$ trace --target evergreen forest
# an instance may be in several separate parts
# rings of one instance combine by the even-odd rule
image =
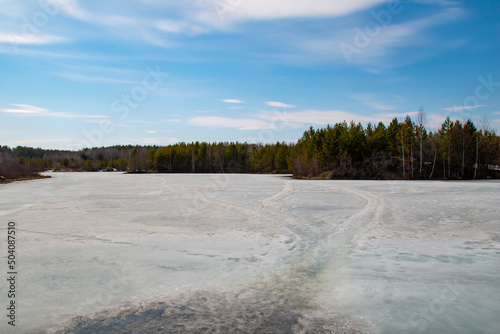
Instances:
[[[61,171],[126,171],[130,173],[292,173],[295,178],[318,179],[455,179],[500,178],[500,137],[486,125],[479,130],[472,121],[453,121],[448,117],[438,130],[433,132],[425,129],[425,114],[419,113],[415,122],[408,116],[401,122],[395,117],[389,125],[369,123],[365,128],[361,123],[344,122],[317,129],[310,127],[296,143],[281,142],[262,144],[230,142],[203,142],[181,143],[165,146],[141,146],[123,145],[95,148],[86,148],[78,151],[52,150],[20,146],[14,148],[0,146],[0,177],[4,180],[36,176],[40,172],[48,170]]]

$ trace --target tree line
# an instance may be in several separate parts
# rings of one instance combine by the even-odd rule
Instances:
[[[448,117],[437,131],[427,131],[425,127],[425,114],[420,111],[415,122],[408,115],[402,123],[395,117],[388,126],[381,122],[376,125],[369,123],[365,128],[359,123],[338,123],[333,126],[315,130],[311,126],[293,148],[291,159],[295,177],[308,177],[354,179],[464,179],[498,177],[498,166],[500,162],[500,139],[487,124],[479,131],[472,121],[453,121]]]
[[[408,116],[401,122],[395,117],[388,126],[381,122],[375,125],[370,123],[365,127],[360,123],[344,122],[318,129],[310,127],[296,143],[279,142],[272,144],[258,144],[231,142],[205,142],[181,143],[165,146],[143,146],[121,145],[97,148],[88,148],[77,151],[51,150],[19,146],[15,148],[0,146],[0,177],[15,178],[34,175],[45,170],[68,171],[127,171],[131,173],[157,172],[162,173],[291,173],[297,178],[340,179],[465,179],[499,177],[500,151],[500,138],[488,126],[478,129],[471,120],[463,121],[453,121],[447,117],[439,130],[432,132],[425,129],[425,114],[421,110],[414,121]]]

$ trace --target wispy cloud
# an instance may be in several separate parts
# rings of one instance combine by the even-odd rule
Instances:
[[[182,40],[175,37],[183,35],[214,34],[225,32],[229,29],[247,34],[242,26],[247,23],[295,18],[307,19],[314,18],[341,17],[362,11],[367,12],[376,6],[386,3],[388,0],[361,0],[339,1],[318,0],[302,1],[277,0],[227,1],[220,4],[210,0],[176,1],[164,1],[150,0],[143,3],[124,2],[128,5],[119,7],[106,2],[89,4],[86,2],[74,0],[58,1],[61,15],[95,26],[99,30],[92,30],[96,39],[105,36],[129,40],[135,43],[147,43],[163,47],[176,47],[182,45]],[[359,62],[365,64],[376,63],[383,57],[394,53],[396,49],[414,45],[420,45],[429,39],[423,35],[423,31],[435,25],[448,22],[460,15],[460,10],[449,8],[427,18],[400,24],[393,24],[383,27],[381,34],[371,40],[370,45],[359,55]],[[291,40],[277,33],[278,39],[272,41],[281,46],[293,45],[294,49],[280,55],[274,54],[270,56],[284,59],[301,61],[305,58],[312,60],[316,58],[331,60],[342,61],[344,56],[338,46],[343,41],[353,41],[353,26],[347,25],[320,32],[315,31],[311,34],[303,32],[295,34]],[[77,30],[61,31],[66,37],[38,34],[28,37],[23,42],[32,44],[51,43],[82,39],[84,35]],[[22,35],[0,34],[0,42],[11,42],[13,38],[21,39]],[[441,1],[441,5],[451,6],[450,2]],[[220,11],[225,11],[224,20],[221,20]],[[367,22],[361,22],[361,28]]]
[[[419,111],[411,111],[413,112],[397,113],[386,113],[378,114],[379,117],[383,119],[406,118],[405,117],[407,116],[414,117],[418,115]]]
[[[84,21],[92,21],[96,19],[96,16],[94,15],[90,12],[81,7],[77,0],[66,0],[59,3],[60,7],[63,12],[67,15],[76,19]]]
[[[462,45],[467,41],[459,37],[452,40],[438,40],[429,33],[435,26],[451,23],[465,16],[465,12],[461,9],[456,7],[450,7],[439,10],[433,15],[400,23],[392,23],[381,26],[373,17],[358,24],[347,23],[343,26],[339,26],[334,30],[314,36],[304,35],[301,40],[297,41],[304,55],[330,61],[362,66],[373,73],[379,71],[379,67],[397,67],[415,62],[447,49],[452,49]],[[363,30],[367,22],[373,22],[379,29],[379,34],[368,36]],[[397,56],[408,49],[416,50],[403,58]],[[363,33],[365,37],[360,37]],[[363,43],[359,42],[360,38]]]
[[[85,120],[82,122],[87,123],[102,124],[103,120],[105,121],[109,121],[103,117],[101,119],[91,120]],[[122,127],[129,128],[132,126],[125,124],[121,123],[117,123],[113,122],[112,125],[114,127]]]
[[[126,122],[130,123],[141,124],[153,124],[155,123],[151,121],[139,120],[127,120]]]
[[[221,100],[222,102],[236,104],[240,104],[245,103],[244,101],[235,99],[225,99]]]
[[[419,112],[395,113],[379,113],[371,115],[364,115],[346,111],[338,110],[304,110],[302,111],[287,111],[281,112],[263,111],[257,114],[257,118],[269,121],[273,125],[277,127],[288,127],[295,128],[313,125],[319,125],[323,126],[328,124],[332,124],[352,121],[366,123],[370,122],[375,123],[382,122],[389,125],[393,118],[403,118],[407,116],[414,116]]]
[[[108,116],[100,115],[87,115],[71,113],[63,112],[52,112],[47,109],[25,104],[11,104],[18,108],[14,108],[0,109],[0,112],[8,113],[12,114],[16,116],[41,116],[48,117],[71,118],[104,118]]]
[[[140,82],[131,81],[129,80],[125,80],[114,78],[98,76],[93,76],[85,75],[77,73],[56,73],[55,75],[75,81],[80,82],[89,82],[108,83],[131,84],[139,84]]]
[[[163,47],[171,47],[172,43],[162,37],[159,29],[156,25],[156,21],[151,19],[148,14],[142,13],[144,9],[154,11],[153,7],[141,3],[140,8],[130,3],[126,6],[119,8],[104,2],[93,6],[95,10],[91,11],[86,9],[83,2],[79,2],[75,0],[65,0],[60,3],[60,9],[63,14],[73,19],[81,21],[95,26],[105,30],[107,35],[112,35],[121,39],[125,39],[144,42]],[[159,23],[160,28],[166,26]]]
[[[377,110],[388,111],[397,109],[397,107],[393,104],[397,104],[403,100],[398,96],[382,97],[377,96],[374,94],[355,94],[350,96],[358,101],[359,101],[373,109]]]
[[[268,1],[270,0],[254,0],[250,1],[243,1],[233,7],[233,9],[227,8],[228,14],[225,16],[230,20],[264,20],[281,19],[298,18],[321,17],[335,17],[349,14],[358,11],[369,8],[381,3],[385,2],[385,0],[361,0],[339,1],[318,0],[300,1],[278,0]]]
[[[119,9],[115,6],[110,7],[103,4],[100,7],[101,14],[91,13],[80,3],[75,0],[65,0],[61,5],[61,10],[65,15],[84,22],[110,26],[129,27],[139,28],[143,31],[148,28],[152,28],[167,34],[187,34],[191,35],[216,30],[226,29],[239,22],[296,18],[335,17],[342,16],[378,5],[387,0],[353,0],[346,2],[340,1],[311,0],[306,2],[302,1],[274,0],[275,1],[258,0],[235,2],[230,1],[219,4],[213,1],[192,1],[182,2],[150,0],[141,5],[140,10],[136,10],[134,19],[130,18],[130,12],[129,7],[134,10],[134,3]],[[167,18],[154,20],[154,13],[163,12]],[[183,17],[182,22],[168,17]],[[167,15],[173,13],[177,15]]]
[[[96,65],[87,64],[83,65],[78,64],[69,64],[63,63],[65,64],[60,64],[60,66],[75,72],[78,73],[86,73],[87,76],[90,73],[104,73],[116,76],[116,75],[127,76],[141,76],[145,73],[139,70],[124,68],[112,66]]]
[[[202,127],[214,127],[235,128],[241,130],[250,130],[269,129],[273,129],[276,127],[269,122],[261,120],[248,118],[244,119],[238,119],[222,117],[210,116],[205,117],[196,117],[192,118],[187,121],[188,125]]]
[[[221,117],[196,117],[192,118],[187,121],[188,125],[204,127],[218,127],[235,128],[239,130],[252,130],[267,129],[290,128],[297,128],[312,125],[319,126],[352,121],[366,123],[370,122],[377,123],[381,121],[388,125],[393,118],[403,118],[407,115],[414,116],[418,112],[384,114],[382,113],[368,116],[339,110],[324,111],[314,110],[305,110],[303,111],[286,111],[282,112],[268,111],[262,111],[255,115],[255,118],[245,118],[245,119]]]
[[[309,126],[323,126],[352,121],[356,122],[377,124],[378,122],[382,122],[388,126],[395,117],[401,121],[408,116],[415,118],[419,112],[415,111],[395,113],[379,113],[371,115],[365,115],[339,110],[328,111],[310,110],[303,111],[287,112],[277,112],[265,111],[258,114],[257,117],[267,121],[276,128],[297,128]],[[428,127],[434,129],[440,128],[446,117],[439,114],[430,113],[426,115]]]
[[[21,145],[32,144],[30,145],[36,146],[42,143],[66,143],[77,142],[81,142],[81,138],[43,138],[39,139],[28,139],[18,140],[13,143],[15,143]]]
[[[120,8],[103,3],[95,6],[97,10],[89,11],[87,3],[74,0],[60,1],[60,12],[64,15],[73,19],[104,28],[110,33],[124,39],[129,39],[134,36],[152,44],[164,47],[169,47],[177,45],[170,36],[183,35],[190,36],[223,31],[236,28],[239,24],[250,21],[299,18],[334,17],[342,16],[373,7],[387,0],[352,0],[348,2],[317,0],[303,1],[273,0],[275,1],[257,0],[217,4],[212,1],[195,1],[181,2],[152,0],[138,5],[127,2],[127,6]]]
[[[175,118],[171,118],[169,119],[164,119],[160,121],[163,122],[172,122],[176,123],[178,122],[182,122],[182,120],[180,119]]]
[[[146,133],[151,134],[168,133],[172,132],[169,130],[162,131],[154,130],[147,130],[149,131],[146,131]]]
[[[339,110],[326,111],[310,110],[303,110],[305,111],[267,112],[260,112],[257,116],[261,119],[271,121],[276,124],[280,123],[292,127],[300,127],[305,125],[323,125],[332,124],[345,121],[349,121],[354,119],[357,121],[369,121],[371,118]]]
[[[266,104],[273,107],[282,108],[295,108],[295,106],[293,105],[291,105],[281,102],[267,101]]]
[[[485,107],[488,107],[488,105],[474,105],[472,106],[456,106],[452,107],[442,108],[442,110],[449,111],[459,111],[473,109]]]
[[[13,108],[7,109],[0,109],[1,112],[17,114],[42,114],[47,112],[49,110],[42,108],[41,108],[34,106],[22,104],[11,104],[19,108],[11,109]]]
[[[430,130],[439,129],[443,123],[445,119],[445,117],[439,114],[427,114],[426,117],[427,118],[426,127]]]
[[[167,33],[174,34],[181,34],[196,35],[202,33],[206,33],[207,29],[198,25],[194,24],[184,21],[162,20],[155,23],[155,27],[159,30]]]
[[[144,138],[140,140],[141,143],[146,145],[150,145],[157,144],[155,145],[166,144],[173,144],[177,143],[181,141],[179,138],[161,137],[157,138]]]
[[[367,104],[372,108],[378,110],[392,110],[396,109],[396,107],[391,105],[385,104],[376,101],[372,101],[368,103]]]
[[[51,44],[64,42],[69,40],[67,38],[59,36],[47,35],[40,34],[30,35],[25,34],[5,33],[0,33],[0,43],[10,43],[14,45],[25,44]]]

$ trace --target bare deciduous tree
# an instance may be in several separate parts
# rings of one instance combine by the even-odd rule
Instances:
[[[424,108],[425,107],[421,106],[417,115],[417,121],[416,119],[417,127],[417,134],[419,142],[419,158],[420,162],[419,167],[419,172],[420,176],[421,176],[423,168],[423,142],[425,129],[426,117],[425,113]]]

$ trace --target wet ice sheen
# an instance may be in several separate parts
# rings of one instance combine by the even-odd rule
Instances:
[[[500,219],[498,182],[300,181],[273,175],[128,175],[116,173],[55,173],[53,178],[0,186],[2,235],[6,235],[6,222],[15,220],[18,231],[19,285],[17,326],[14,331],[2,320],[0,327],[2,333],[87,333],[154,332],[183,333],[188,332],[291,333],[496,333],[499,327]],[[6,301],[6,280],[0,280],[0,300]],[[6,272],[6,244],[2,243],[2,272]]]

